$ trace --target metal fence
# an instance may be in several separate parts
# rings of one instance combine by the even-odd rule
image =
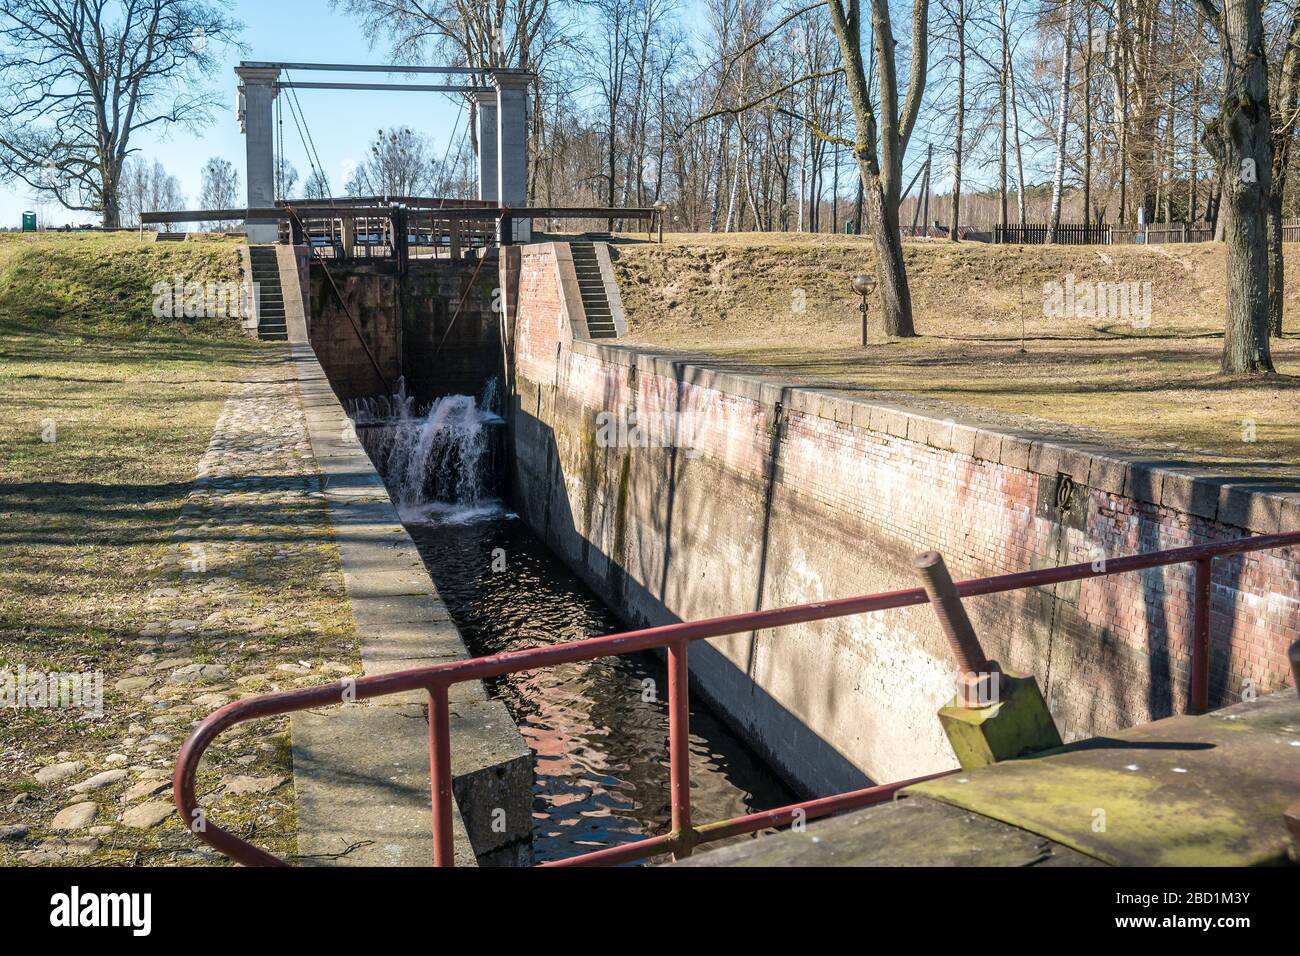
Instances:
[[[552,666],[662,648],[668,653],[669,781],[672,823],[671,832],[549,863],[544,866],[621,864],[668,852],[680,859],[700,844],[872,805],[889,799],[903,787],[944,774],[935,774],[817,799],[699,827],[692,821],[689,772],[688,647],[697,640],[924,604],[930,601],[924,588],[913,588],[652,628],[345,681],[320,687],[279,692],[229,703],[204,719],[183,745],[173,776],[174,800],[184,823],[201,839],[243,865],[286,866],[285,862],[210,822],[200,811],[195,779],[202,755],[221,732],[242,721],[422,689],[429,697],[428,741],[431,771],[434,866],[453,866],[452,768],[450,754],[449,688],[455,684]],[[1300,545],[1300,531],[1211,543],[1108,560],[964,581],[956,586],[958,596],[968,598],[1186,563],[1194,564],[1189,710],[1198,714],[1208,709],[1212,564],[1216,558]]]

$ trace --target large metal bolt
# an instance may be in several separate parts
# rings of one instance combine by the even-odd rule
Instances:
[[[959,673],[957,684],[959,701],[966,707],[984,707],[998,700],[1001,682],[1000,666],[986,657],[942,557],[937,551],[928,551],[917,556],[914,563],[922,579],[924,587],[958,663]]]

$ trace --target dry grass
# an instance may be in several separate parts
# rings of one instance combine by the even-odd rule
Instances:
[[[102,672],[105,714],[94,720],[75,710],[26,708],[0,716],[0,824],[29,827],[25,840],[0,842],[0,865],[11,865],[35,844],[61,836],[50,825],[59,808],[80,799],[65,792],[73,780],[108,767],[114,751],[129,756],[131,771],[169,772],[190,725],[213,708],[190,698],[224,689],[231,696],[271,688],[278,664],[329,654],[354,661],[355,642],[336,552],[320,505],[265,516],[265,532],[289,536],[258,547],[254,559],[228,569],[215,560],[208,571],[237,579],[250,634],[201,636],[182,649],[147,651],[138,636],[163,614],[180,617],[160,596],[178,547],[172,536],[219,413],[232,388],[261,363],[279,357],[278,348],[241,337],[235,320],[156,320],[151,316],[152,284],[178,272],[190,279],[238,280],[238,257],[233,242],[145,244],[130,235],[0,237],[0,432],[0,671]],[[212,861],[176,818],[148,831],[131,830],[116,823],[127,781],[91,795],[102,806],[95,822],[108,828],[96,853],[67,861],[109,866]],[[201,773],[200,791],[207,792],[221,773],[288,776],[287,720],[258,723],[250,735],[213,747]],[[296,822],[291,786],[270,795],[226,800],[213,816],[281,855],[294,852]],[[219,648],[234,672],[267,671],[263,682],[227,687],[152,688],[147,694],[122,692],[114,684],[178,653],[201,663],[213,659]],[[37,768],[67,759],[85,764],[81,775],[44,787],[32,778]],[[197,603],[182,610],[202,621],[210,609]],[[146,736],[162,732],[164,743],[144,748]],[[301,545],[287,561],[275,555],[290,544]]]
[[[1264,460],[1300,465],[1300,377],[1300,320],[1295,317],[1300,294],[1288,294],[1288,335],[1272,344],[1279,374],[1265,379],[1225,377],[1218,372],[1223,310],[1224,252],[1218,244],[1152,247],[1008,247],[930,240],[909,241],[905,246],[918,338],[860,343],[859,299],[848,289],[850,276],[872,265],[871,246],[859,238],[839,236],[674,234],[662,244],[619,245],[618,276],[630,327],[628,342],[706,354],[725,364],[765,368],[787,380],[834,385],[888,400],[904,400],[954,413],[972,406],[993,423],[1055,425],[1130,447],[1179,453],[1180,457],[1239,466]],[[1126,318],[1045,318],[1045,283],[1064,283],[1071,273],[1075,282],[1150,282],[1150,325],[1142,328]],[[1300,290],[1300,249],[1287,248],[1288,288]]]

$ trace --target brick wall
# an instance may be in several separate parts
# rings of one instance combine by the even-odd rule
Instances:
[[[575,339],[565,319],[563,261],[549,244],[522,249],[514,348],[513,434],[516,505],[524,519],[630,623],[650,625],[918,585],[910,560],[920,550],[940,549],[958,579],[1039,568],[1300,527],[1300,495],[1285,486],[1264,494],[1245,482],[1210,478],[1174,462],[1145,461],[1101,447],[1063,444],[1028,433],[999,431],[749,375],[727,373],[629,348]],[[691,647],[693,682],[797,787],[822,794],[944,768],[955,764],[933,712],[951,693],[953,664],[928,606],[719,639]],[[1068,739],[1096,735],[1184,710],[1190,677],[1190,565],[969,600],[967,605],[988,652],[1007,668],[1036,674]],[[1293,549],[1215,561],[1212,614],[1211,701],[1217,705],[1288,683],[1284,648],[1300,635],[1300,569]],[[648,436],[638,447],[606,447],[598,415],[634,413]],[[689,447],[661,447],[665,426],[685,422]],[[1075,490],[1062,509],[1057,493],[1065,475]]]

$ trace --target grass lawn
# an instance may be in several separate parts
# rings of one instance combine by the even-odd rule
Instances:
[[[236,319],[154,320],[152,285],[178,274],[194,280],[238,281],[238,254],[233,241],[152,244],[129,234],[0,236],[0,396],[7,414],[0,418],[0,669],[103,673],[104,716],[90,719],[77,710],[27,708],[5,711],[0,719],[0,825],[27,828],[27,835],[0,841],[0,863],[20,862],[37,843],[99,839],[94,851],[74,862],[122,864],[208,860],[175,817],[149,829],[123,828],[118,819],[149,781],[167,775],[189,727],[225,698],[272,687],[276,665],[325,652],[347,657],[352,632],[337,561],[319,501],[296,521],[310,548],[262,576],[252,568],[210,568],[211,573],[245,579],[244,612],[270,621],[231,658],[231,674],[262,672],[258,680],[205,687],[167,686],[169,653],[200,663],[215,659],[214,646],[200,637],[179,652],[149,647],[139,636],[161,613],[157,590],[175,564],[172,531],[231,388],[280,354],[275,347],[242,337]],[[229,746],[213,749],[199,792],[233,769],[255,777],[290,774],[286,722],[269,721]],[[292,787],[224,802],[212,818],[241,828],[274,852],[293,852],[294,819]],[[93,826],[55,832],[51,825],[58,811],[80,800],[98,804]],[[120,782],[77,795],[69,787],[86,777],[115,767],[128,772]],[[81,764],[68,778],[44,785],[34,774],[55,764]],[[309,652],[300,646],[304,614],[314,620],[320,640]],[[146,688],[121,691],[118,681],[135,676]],[[63,862],[56,851],[33,862]],[[165,788],[149,799],[170,799]]]
[[[1040,425],[1122,445],[1258,473],[1293,473],[1300,460],[1300,317],[1300,249],[1287,245],[1287,336],[1272,343],[1278,374],[1264,379],[1227,377],[1218,373],[1223,318],[1224,252],[1221,244],[1043,248],[910,239],[905,246],[918,338],[860,343],[859,300],[848,287],[853,274],[871,269],[871,244],[858,237],[750,234],[667,234],[664,242],[619,245],[617,268],[632,343],[708,355],[721,365],[765,369],[788,381],[831,385],[955,415],[972,406],[991,424]],[[1074,284],[1129,282],[1151,305],[1148,325],[1141,314],[1045,316],[1046,283],[1066,285],[1072,275]],[[1260,468],[1260,460],[1281,462],[1286,468]]]

